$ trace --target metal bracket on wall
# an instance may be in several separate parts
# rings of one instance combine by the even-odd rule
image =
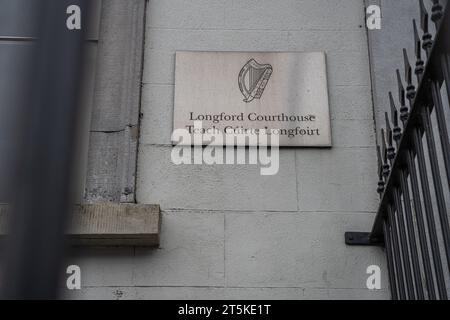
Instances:
[[[374,239],[370,237],[370,233],[368,232],[346,232],[345,235],[345,242],[347,245],[356,246],[384,246],[384,242],[378,239]]]

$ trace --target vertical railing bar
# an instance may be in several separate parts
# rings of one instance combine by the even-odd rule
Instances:
[[[396,220],[392,211],[391,205],[388,205],[387,209],[388,213],[388,220],[391,227],[392,237],[392,241],[394,257],[395,263],[396,273],[398,277],[398,286],[399,296],[400,300],[405,300],[406,298],[405,284],[403,274],[401,256],[400,252],[398,236]]]
[[[429,108],[425,107],[422,113],[423,124],[427,141],[427,146],[428,148],[432,174],[437,202],[438,211],[441,225],[442,235],[443,233],[444,245],[449,269],[450,271],[450,229],[445,201],[441,179],[439,167],[437,160],[437,154],[435,142],[431,125],[430,112]]]
[[[420,194],[417,175],[415,161],[413,153],[408,149],[406,159],[410,178],[413,196],[413,199],[419,237],[419,241],[422,255],[422,259],[424,267],[424,272],[427,288],[428,295],[429,299],[434,300],[436,299],[436,296],[432,271],[430,260],[430,256],[428,250],[427,238],[425,229],[424,216],[422,211],[422,207],[420,199]],[[435,268],[439,268],[442,274],[442,266],[435,263]],[[430,241],[435,241],[435,245],[437,248],[437,239],[430,239]]]
[[[422,0],[419,0],[420,9],[421,17],[421,28],[423,31],[422,42],[422,46],[425,52],[427,57],[429,57],[430,56],[433,45],[432,35],[429,32],[429,15]]]
[[[420,86],[425,69],[425,63],[422,58],[422,51],[421,42],[418,31],[417,24],[415,19],[413,19],[413,27],[415,43],[415,50],[416,58],[415,73],[417,77],[417,81]]]
[[[428,180],[426,165],[422,141],[419,131],[416,128],[413,133],[414,142],[416,149],[420,178],[425,209],[428,225],[428,231],[430,235],[430,243],[431,243],[436,273],[436,279],[440,298],[446,301],[447,295],[443,271],[441,267],[442,263],[437,239],[436,226],[434,218],[433,207],[432,205],[430,188]]]
[[[394,259],[392,249],[391,233],[389,230],[386,219],[383,222],[383,228],[384,238],[386,250],[386,254],[388,270],[389,279],[391,295],[392,300],[398,300],[398,296],[397,289],[396,279],[394,267]]]
[[[431,11],[432,13],[431,20],[435,23],[436,29],[437,31],[441,19],[443,15],[443,10],[442,12],[443,7],[442,6],[439,2],[439,0],[432,0],[433,4]]]
[[[447,97],[449,101],[448,102],[449,107],[450,105],[450,56],[449,54],[445,54],[441,56],[441,59],[442,67],[445,83],[446,83]]]
[[[403,196],[404,203],[406,227],[410,248],[411,259],[415,284],[416,292],[416,297],[421,300],[424,300],[424,291],[422,283],[420,266],[419,261],[418,252],[415,238],[414,227],[411,205],[411,202],[407,180],[406,173],[402,170],[400,173],[400,184]]]
[[[405,227],[405,221],[404,217],[398,188],[393,188],[393,196],[396,210],[397,214],[397,224],[399,232],[403,264],[404,269],[407,288],[408,292],[408,296],[410,300],[415,300],[415,293],[411,269],[411,263],[409,255],[408,243],[407,241]]]
[[[448,138],[448,133],[444,111],[440,91],[440,86],[437,81],[433,81],[431,84],[432,97],[433,103],[435,107],[436,116],[439,130],[440,139],[447,177],[447,180],[450,184],[450,146]]]

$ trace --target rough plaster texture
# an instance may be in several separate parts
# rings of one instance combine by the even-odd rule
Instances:
[[[375,143],[368,52],[363,0],[207,0],[155,0],[148,3],[142,102],[142,118],[138,165],[137,199],[139,203],[161,204],[162,218],[160,249],[125,248],[77,250],[69,261],[81,265],[83,290],[68,295],[73,298],[210,299],[232,298],[253,299],[388,299],[386,270],[383,250],[379,248],[347,247],[344,243],[344,231],[365,231],[370,229],[377,206],[376,189]],[[172,127],[174,82],[174,55],[176,50],[253,51],[292,51],[325,50],[327,54],[330,106],[332,117],[333,149],[280,149],[280,172],[274,176],[262,177],[257,166],[176,166],[171,163],[169,146]],[[366,289],[366,268],[373,264],[381,265],[383,290],[371,291]]]

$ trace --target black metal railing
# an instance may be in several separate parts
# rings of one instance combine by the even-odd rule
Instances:
[[[421,16],[420,27],[422,31],[421,38],[415,20],[413,25],[416,61],[414,70],[417,80],[415,87],[413,79],[413,68],[410,64],[407,51],[403,49],[404,65],[405,71],[403,80],[399,69],[396,73],[398,84],[398,104],[390,92],[389,94],[391,112],[385,114],[386,126],[381,132],[381,146],[377,147],[379,166],[378,191],[381,201],[371,233],[347,232],[345,236],[347,245],[379,245],[385,247],[391,295],[392,299],[448,299],[450,266],[450,230],[449,219],[450,147],[446,116],[449,112],[450,82],[450,19],[449,6],[446,1],[432,0],[431,17],[422,0],[419,1]],[[430,20],[436,25],[436,33],[434,39],[430,32]]]

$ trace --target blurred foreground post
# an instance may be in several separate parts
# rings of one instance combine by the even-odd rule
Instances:
[[[19,160],[11,170],[16,172],[11,183],[14,193],[11,206],[11,221],[4,262],[5,266],[2,283],[3,299],[51,299],[57,297],[59,280],[65,250],[64,235],[65,225],[71,204],[74,147],[77,136],[76,132],[79,109],[78,98],[82,66],[82,49],[84,41],[84,18],[89,11],[89,0],[40,0],[40,16],[37,26],[40,32],[36,44],[29,87],[24,89],[23,93],[26,97],[25,107],[21,109],[18,126],[21,130],[18,141],[10,141],[20,145]],[[81,17],[81,30],[75,15],[79,8]]]

